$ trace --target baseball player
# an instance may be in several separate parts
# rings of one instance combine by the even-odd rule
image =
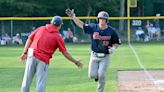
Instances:
[[[110,61],[110,57],[111,55],[119,45],[120,44],[119,39],[114,29],[111,27],[107,25],[109,16],[107,12],[103,11],[99,12],[97,18],[98,24],[86,24],[82,21],[77,18],[74,12],[74,10],[66,9],[66,13],[70,18],[71,16],[76,25],[83,29],[85,33],[86,33],[90,35],[91,43],[91,48],[92,50],[90,58],[88,73],[88,76],[96,81],[98,81],[98,85],[97,92],[103,92],[104,87],[105,83],[105,74],[107,71],[108,66]]]
[[[45,92],[46,80],[48,70],[48,66],[53,54],[56,50],[58,48],[66,58],[72,62],[77,66],[80,68],[82,68],[82,63],[78,60],[75,59],[68,53],[63,40],[59,33],[59,31],[63,22],[62,23],[62,18],[59,16],[54,16],[52,19],[50,24],[47,24],[38,28],[34,31],[31,34],[28,38],[28,39],[25,46],[23,54],[21,56],[21,62],[23,63],[27,57],[27,59],[26,66],[23,79],[21,88],[21,92],[29,92],[30,87],[34,74],[36,74],[36,92]]]

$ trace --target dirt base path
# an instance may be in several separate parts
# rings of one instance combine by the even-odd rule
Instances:
[[[148,75],[147,77],[144,71],[119,71],[118,74],[118,80],[119,92],[164,92],[164,91],[162,91],[164,88],[164,83],[160,84],[156,86],[153,81],[148,78]],[[148,71],[155,80],[155,82],[159,81],[160,80],[164,81],[164,70],[154,70],[152,71]],[[159,89],[160,87],[160,91]]]

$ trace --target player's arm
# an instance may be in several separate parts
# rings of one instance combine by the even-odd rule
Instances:
[[[83,28],[84,22],[80,20],[80,19],[75,16],[73,17],[72,18],[76,25],[78,25],[82,30]]]
[[[69,60],[75,64],[80,68],[82,68],[83,64],[79,61],[81,60],[77,60],[72,57],[69,53],[70,52],[65,51],[61,53]]]
[[[111,48],[110,45],[108,50],[110,54],[113,54],[118,47],[120,45],[116,43],[115,44],[114,43],[112,47]]]
[[[112,36],[113,36],[113,39],[114,43],[112,47],[109,47],[108,51],[109,49],[109,53],[111,53],[111,54],[115,52],[115,51],[119,46],[121,43],[121,42],[116,32],[114,32]]]
[[[76,25],[80,27],[82,30],[83,28],[84,22],[82,21],[78,18],[76,16],[73,9],[71,11],[70,9],[66,9],[66,11],[65,11],[68,16],[72,18]]]
[[[120,45],[116,43],[114,44],[113,45],[114,48],[118,48],[119,46]]]

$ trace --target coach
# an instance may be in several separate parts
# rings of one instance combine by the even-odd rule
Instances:
[[[27,57],[26,67],[25,69],[23,81],[22,80],[21,92],[29,92],[30,86],[31,83],[34,75],[36,72],[36,92],[45,92],[45,88],[47,75],[48,67],[50,61],[50,57],[51,59],[54,52],[55,52],[58,47],[61,53],[69,60],[79,67],[82,68],[82,63],[78,60],[75,59],[68,53],[63,40],[59,33],[59,31],[63,22],[61,17],[59,16],[54,16],[52,19],[50,24],[47,24],[38,28],[29,36],[25,46],[23,54],[21,56],[21,62],[23,63]]]

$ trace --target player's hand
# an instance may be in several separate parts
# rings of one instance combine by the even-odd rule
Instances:
[[[68,9],[65,10],[65,13],[70,17],[75,17],[74,9],[72,9],[72,10],[68,8]]]
[[[108,51],[109,51],[110,54],[113,54],[115,52],[116,48],[114,45],[113,47],[109,47]]]
[[[75,65],[80,68],[84,67],[83,66],[83,63],[82,65],[81,60],[79,60],[75,62]]]
[[[20,62],[23,63],[24,63],[24,62],[27,58],[27,54],[25,54],[23,53],[20,58]]]

